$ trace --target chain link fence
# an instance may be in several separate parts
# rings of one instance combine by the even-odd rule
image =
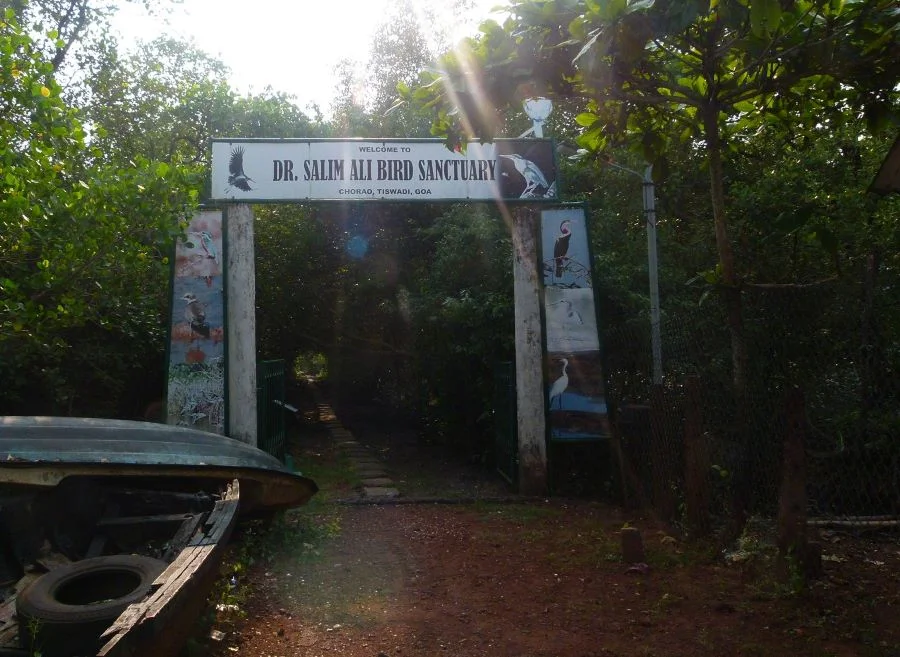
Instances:
[[[710,296],[702,306],[664,314],[662,329],[664,384],[652,386],[649,323],[643,318],[608,319],[604,335],[609,399],[616,424],[623,497],[626,503],[650,507],[667,520],[682,521],[700,531],[735,520],[735,515],[757,514],[772,518],[777,512],[785,440],[788,431],[787,402],[790,392],[800,390],[803,401],[799,423],[805,440],[807,509],[810,517],[885,520],[897,518],[900,505],[900,348],[897,304],[881,302],[848,284],[835,281],[813,286],[746,287],[741,296],[746,368],[745,397],[735,393],[732,340],[722,301]]]

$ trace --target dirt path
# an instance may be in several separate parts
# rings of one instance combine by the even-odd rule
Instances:
[[[702,555],[699,547],[683,544],[645,519],[598,503],[557,500],[525,504],[419,504],[356,506],[335,503],[356,495],[353,477],[343,474],[348,461],[329,441],[305,437],[296,457],[316,466],[324,483],[322,500],[289,515],[280,546],[249,570],[254,595],[240,604],[247,617],[226,629],[223,640],[206,645],[203,654],[267,657],[443,657],[550,657],[735,655],[900,656],[900,595],[895,584],[900,554],[896,539],[863,540],[836,533],[825,535],[828,575],[807,594],[798,597],[769,577],[767,562],[757,548],[739,563],[726,564],[720,555]],[[417,454],[413,440],[405,457],[387,433],[381,436],[356,436],[380,455],[401,491],[451,490],[463,495],[509,492],[486,473]],[[625,522],[641,528],[647,547],[647,567],[635,569],[620,560],[619,532]],[[443,472],[444,484],[433,478]]]

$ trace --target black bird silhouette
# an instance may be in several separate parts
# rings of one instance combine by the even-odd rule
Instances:
[[[251,191],[252,189],[249,183],[254,181],[245,174],[243,168],[243,159],[244,151],[243,147],[235,147],[231,152],[229,164],[229,171],[228,184],[244,191]]]
[[[569,247],[569,242],[571,237],[570,220],[564,220],[560,226],[560,234],[556,237],[554,245],[555,273],[556,277],[561,278],[563,271],[563,267]]]

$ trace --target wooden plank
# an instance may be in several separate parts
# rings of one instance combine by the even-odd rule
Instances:
[[[207,515],[206,513],[192,515],[184,520],[182,524],[171,541],[163,557],[163,561],[170,561],[174,558],[186,547],[192,536],[200,525],[205,519]]]
[[[105,534],[100,533],[93,537],[85,554],[85,558],[92,558],[101,556],[106,544],[107,538]]]
[[[70,564],[71,560],[63,554],[55,552],[46,552],[34,561],[40,565],[48,571],[49,571],[61,566]]]
[[[222,512],[219,520],[196,545],[209,545],[218,543],[232,524],[231,520],[237,512],[238,504],[236,501],[229,501],[222,504]]]
[[[0,625],[8,623],[15,615],[15,596],[11,596],[0,605]]]
[[[155,618],[170,601],[185,585],[194,575],[215,549],[214,545],[187,547],[191,554],[190,560],[180,572],[178,577],[171,580],[153,596],[150,606],[145,615],[146,620]]]
[[[173,523],[182,522],[191,517],[191,514],[183,513],[178,514],[162,514],[142,516],[101,518],[96,525],[99,527],[112,527],[134,525],[169,523]]]
[[[42,576],[42,573],[34,572],[27,572],[19,579],[14,588],[17,595],[35,580]]]
[[[14,646],[18,647],[19,643],[18,621],[13,617],[0,631],[0,646],[5,647],[10,646]]]

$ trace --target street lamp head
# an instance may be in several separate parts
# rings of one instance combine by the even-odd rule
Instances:
[[[552,110],[552,101],[544,97],[536,97],[527,99],[523,103],[523,107],[525,112],[532,121],[533,125],[534,136],[538,138],[543,138],[543,133],[542,128],[543,124],[549,116]]]

